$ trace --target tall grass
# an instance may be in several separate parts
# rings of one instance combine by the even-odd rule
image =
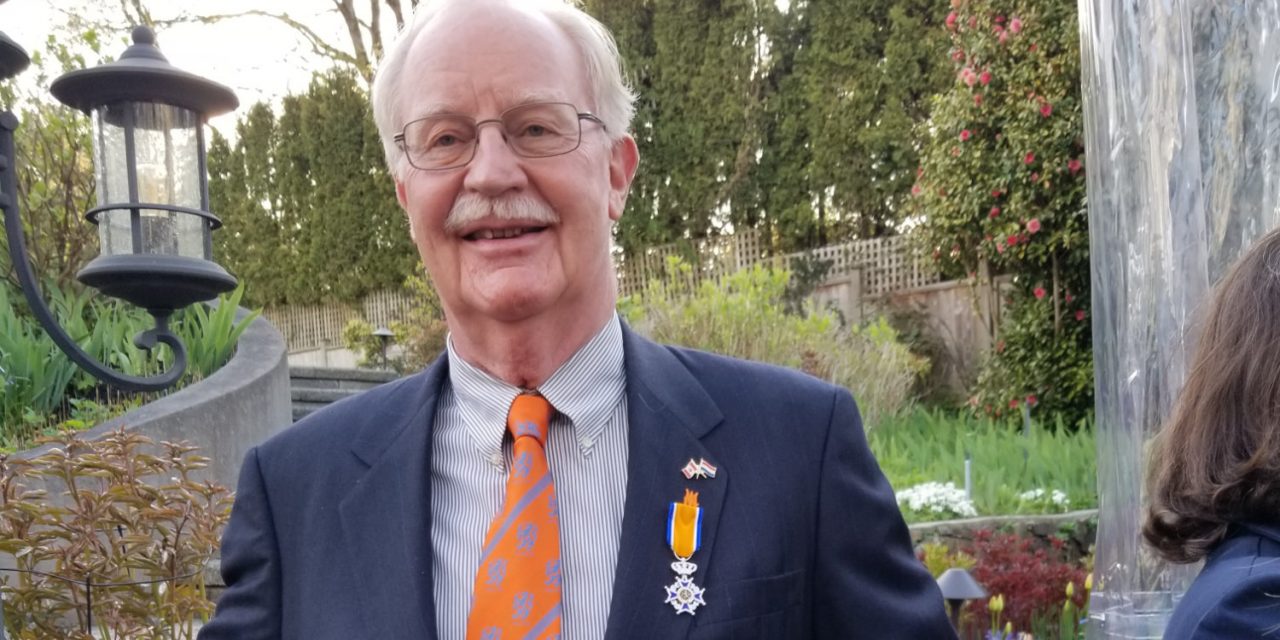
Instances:
[[[972,500],[980,515],[1028,513],[1041,513],[1055,509],[1044,501],[1020,499],[1020,494],[1037,489],[1049,491],[1056,489],[1066,493],[1070,510],[1097,507],[1095,442],[1091,425],[1069,430],[1058,418],[1050,425],[1033,423],[1028,430],[1012,428],[1007,424],[934,410],[917,409],[885,420],[879,428],[867,434],[871,448],[895,491],[926,482],[952,482],[958,487],[964,487],[966,453],[971,459]],[[927,514],[907,514],[909,520],[929,519]]]

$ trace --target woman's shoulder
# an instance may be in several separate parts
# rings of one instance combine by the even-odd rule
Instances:
[[[1204,567],[1177,606],[1166,629],[1165,640],[1192,640],[1267,637],[1269,633],[1280,637],[1280,527],[1272,525],[1247,525],[1236,528],[1208,557]]]

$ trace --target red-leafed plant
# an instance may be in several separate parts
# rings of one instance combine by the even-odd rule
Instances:
[[[972,544],[963,551],[977,560],[972,572],[975,578],[992,596],[1003,595],[1003,609],[1000,613],[1000,625],[1011,621],[1014,629],[1025,630],[1048,625],[1056,629],[1067,598],[1066,585],[1073,584],[1071,601],[1076,612],[1084,609],[1086,596],[1085,583],[1087,572],[1083,566],[1066,558],[1065,543],[1057,537],[1049,536],[1047,545],[1027,537],[982,530],[975,534]],[[969,604],[969,615],[965,618],[973,627],[966,631],[982,633],[991,618],[987,602],[976,601]]]

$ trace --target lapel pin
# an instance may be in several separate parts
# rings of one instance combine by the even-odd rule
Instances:
[[[714,478],[716,474],[717,468],[702,458],[696,461],[691,458],[681,470],[686,479],[703,478]]]
[[[677,575],[674,583],[666,587],[666,603],[671,604],[678,614],[685,613],[696,616],[696,609],[706,604],[704,597],[705,589],[698,587],[691,577],[697,569],[697,565],[688,561],[701,545],[702,509],[698,506],[697,493],[686,489],[683,501],[670,503],[667,527],[667,541],[677,560],[670,565]]]

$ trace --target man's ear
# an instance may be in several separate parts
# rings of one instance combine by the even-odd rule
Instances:
[[[610,165],[610,181],[611,191],[609,201],[609,218],[614,221],[619,220],[624,210],[629,190],[638,166],[639,159],[638,148],[633,138],[626,134],[623,138],[613,143],[611,152]]]
[[[407,200],[404,183],[395,177],[394,181],[397,200],[402,209],[407,210],[407,205],[406,207]]]

